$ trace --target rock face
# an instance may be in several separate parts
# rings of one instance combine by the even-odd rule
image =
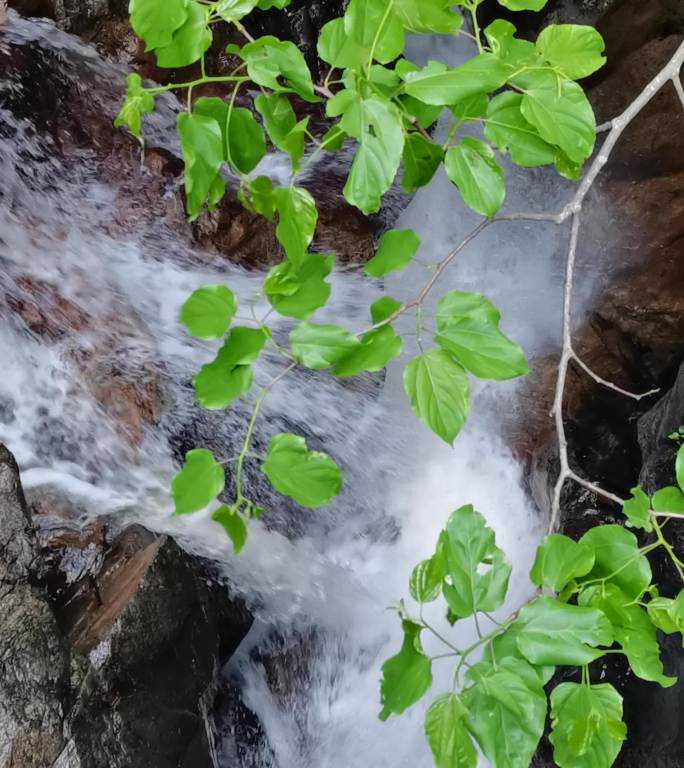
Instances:
[[[54,765],[64,768],[132,768],[163,767],[213,768],[214,748],[209,711],[212,706],[220,667],[233,653],[249,629],[252,619],[242,603],[230,597],[205,566],[189,557],[172,540],[135,526],[112,536],[103,523],[84,528],[66,519],[43,516],[32,521],[22,491],[16,464],[4,446],[0,450],[0,602],[3,620],[0,626],[0,767],[5,768],[43,768]]]
[[[5,768],[40,768],[51,765],[60,753],[62,742],[62,700],[67,698],[69,672],[68,651],[58,630],[56,620],[42,591],[30,582],[34,553],[29,531],[30,523],[15,461],[4,446],[0,446],[0,614],[2,618],[0,625],[0,764]]]

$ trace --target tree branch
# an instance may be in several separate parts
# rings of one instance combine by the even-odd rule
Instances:
[[[612,120],[610,131],[602,147],[589,168],[572,200],[567,204],[556,218],[545,218],[560,223],[572,216],[571,233],[567,259],[564,287],[562,343],[553,407],[551,413],[555,424],[559,453],[560,470],[555,484],[548,528],[549,532],[553,532],[559,522],[561,493],[565,483],[569,479],[590,490],[621,505],[625,502],[619,497],[582,478],[569,467],[566,436],[563,417],[563,401],[569,362],[574,359],[580,367],[599,383],[613,390],[637,400],[655,392],[636,395],[620,388],[595,374],[574,352],[572,346],[571,311],[575,264],[582,206],[585,198],[625,129],[668,81],[673,80],[684,106],[679,79],[679,73],[684,62],[684,43],[682,43],[667,64],[648,84],[620,116]],[[534,215],[520,216],[516,218],[530,218]],[[545,215],[535,215],[535,219]]]
[[[655,388],[641,394],[632,393],[601,377],[597,374],[579,357],[575,351],[571,347],[571,359],[576,363],[595,381],[605,387],[637,401],[658,393],[661,389]]]
[[[673,84],[682,104],[683,109],[684,107],[684,88],[681,82],[679,72],[677,72],[672,78]]]

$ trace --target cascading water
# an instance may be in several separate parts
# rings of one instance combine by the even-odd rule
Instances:
[[[241,314],[249,316],[249,300],[262,315],[263,299],[256,299],[263,275],[237,268],[214,255],[191,248],[161,222],[151,222],[140,235],[126,236],[113,227],[120,189],[97,176],[95,158],[81,150],[65,161],[31,122],[4,108],[0,114],[0,272],[6,303],[1,306],[0,353],[5,369],[0,387],[0,438],[16,453],[26,487],[57,486],[83,505],[89,515],[109,514],[175,535],[188,550],[219,562],[230,582],[246,596],[258,620],[224,674],[240,681],[244,702],[257,714],[266,738],[241,764],[285,768],[426,768],[432,764],[422,732],[423,704],[384,724],[377,721],[380,663],[399,648],[399,622],[387,607],[406,594],[410,568],[431,553],[450,510],[470,502],[487,517],[514,566],[512,602],[525,591],[524,579],[540,529],[539,515],[523,489],[522,471],[500,433],[501,415],[518,409],[517,384],[476,384],[471,419],[452,450],[430,435],[413,417],[401,389],[401,365],[415,350],[415,337],[406,335],[404,361],[392,363],[382,388],[375,377],[340,383],[320,374],[290,375],[268,398],[256,434],[257,448],[282,429],[300,433],[335,457],[345,471],[345,491],[329,508],[310,514],[290,507],[260,484],[257,490],[269,510],[268,528],[253,523],[244,553],[234,559],[228,541],[208,513],[173,519],[167,487],[180,451],[202,444],[225,456],[234,454],[250,413],[246,403],[218,415],[202,412],[192,404],[191,375],[212,356],[211,346],[190,341],[176,321],[180,304],[201,284],[224,282],[241,298]],[[490,229],[470,246],[440,281],[441,293],[454,288],[482,291],[502,309],[504,330],[532,356],[554,348],[560,275],[556,235],[550,226],[519,224]],[[430,275],[423,262],[437,262],[474,224],[447,180],[440,176],[414,199],[397,226],[414,227],[423,241],[417,264],[382,287],[347,269],[334,274],[332,302],[320,315],[357,329],[365,326],[368,305],[384,291],[397,298],[411,297]],[[98,402],[92,383],[100,376],[135,377],[152,368],[161,376],[162,421],[146,431],[137,451]],[[13,19],[4,34],[9,41],[28,38],[107,81],[121,84],[122,73],[50,26]],[[32,333],[15,305],[26,300],[27,284],[40,286],[38,302],[60,292],[55,304],[75,333]],[[536,173],[537,206],[547,209],[563,194],[562,184]],[[532,174],[509,171],[510,208],[534,205],[524,193]],[[235,766],[230,723],[217,722],[219,766]],[[276,648],[285,652],[285,678],[274,692],[263,661]],[[454,62],[467,53],[452,41],[433,40],[431,53]],[[256,385],[266,383],[281,367],[267,352],[256,369]],[[435,661],[435,694],[451,687],[449,662]],[[460,643],[474,632],[465,622],[453,630]],[[10,81],[0,90],[0,105],[11,98],[16,84]],[[282,320],[275,333],[286,333],[292,323]]]

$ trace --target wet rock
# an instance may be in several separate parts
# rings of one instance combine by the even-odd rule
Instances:
[[[3,620],[0,624],[0,767],[5,768],[98,768],[102,766],[129,768],[166,767],[213,768],[214,745],[210,717],[219,671],[249,630],[252,618],[242,603],[231,597],[209,566],[188,556],[169,537],[157,536],[136,525],[117,534],[100,520],[81,528],[74,520],[40,517],[30,521],[15,462],[3,446],[0,450],[0,604]],[[30,532],[30,522],[37,526],[37,539]]]
[[[29,533],[28,515],[15,461],[4,446],[0,446],[0,617],[0,758],[1,768],[43,768],[52,764],[62,747],[62,700],[68,688],[68,652],[57,629],[55,618],[42,591],[32,585],[30,579],[34,552]]]

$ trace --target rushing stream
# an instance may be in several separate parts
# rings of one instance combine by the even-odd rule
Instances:
[[[281,429],[298,432],[333,455],[345,471],[345,491],[330,507],[312,514],[295,509],[267,491],[252,467],[252,481],[269,511],[267,528],[253,523],[245,551],[234,559],[227,539],[208,513],[173,519],[167,486],[183,450],[204,444],[220,455],[233,455],[250,413],[244,402],[227,413],[204,414],[192,404],[191,376],[212,354],[211,346],[188,340],[177,321],[179,306],[191,291],[202,284],[224,282],[241,298],[241,314],[249,317],[249,301],[257,295],[262,277],[185,244],[163,222],[151,223],[142,235],[126,236],[113,226],[122,192],[98,176],[94,157],[84,149],[63,160],[32,122],[0,108],[0,277],[6,304],[0,304],[0,358],[5,366],[0,385],[0,437],[18,457],[26,487],[56,486],[82,505],[87,516],[110,514],[176,535],[185,548],[221,563],[230,582],[245,595],[258,620],[224,674],[241,682],[243,699],[261,721],[269,745],[244,764],[285,768],[426,768],[432,764],[422,733],[422,705],[384,724],[377,719],[379,669],[383,660],[399,648],[399,621],[387,607],[405,595],[412,565],[430,554],[450,510],[470,502],[487,517],[514,565],[513,596],[526,593],[525,576],[541,526],[538,513],[524,489],[522,471],[502,437],[501,420],[518,410],[517,383],[474,383],[473,415],[452,450],[432,436],[412,417],[401,388],[401,362],[393,362],[382,387],[374,377],[341,384],[322,375],[295,374],[278,386],[268,400],[257,429],[257,447]],[[493,227],[464,252],[440,283],[440,292],[455,288],[482,291],[501,308],[504,329],[533,357],[553,350],[557,338],[562,244],[552,226],[520,224]],[[431,268],[476,222],[442,175],[412,201],[397,226],[415,228],[423,242],[417,264],[382,287],[349,268],[334,273],[332,303],[319,317],[362,328],[370,303],[384,291],[397,298],[413,296]],[[134,380],[152,369],[162,377],[162,412],[159,426],[147,429],[137,450],[99,403],[92,384],[113,375]],[[34,39],[34,44],[57,50],[86,77],[122,83],[122,72],[50,26],[12,19],[6,40]],[[534,173],[537,199],[527,199],[533,173],[509,172],[509,208],[550,209],[568,190],[550,174]],[[14,308],[30,299],[67,314],[70,334],[32,333]],[[275,642],[281,648],[296,645],[278,694],[271,691],[261,658]],[[235,766],[230,724],[218,722],[220,766]],[[456,62],[469,52],[452,41],[432,40],[429,54]],[[256,369],[256,384],[267,382],[282,365],[267,353]],[[435,694],[451,686],[450,662],[436,661]],[[404,362],[414,352],[415,340],[407,323]],[[274,157],[259,170],[276,174],[283,161]],[[15,83],[3,82],[0,103],[11,96]],[[459,642],[473,631],[464,624],[455,629]],[[275,331],[286,334],[292,323],[281,319]],[[413,52],[415,59],[425,58],[424,41]],[[255,299],[256,312],[265,312],[263,300]]]

